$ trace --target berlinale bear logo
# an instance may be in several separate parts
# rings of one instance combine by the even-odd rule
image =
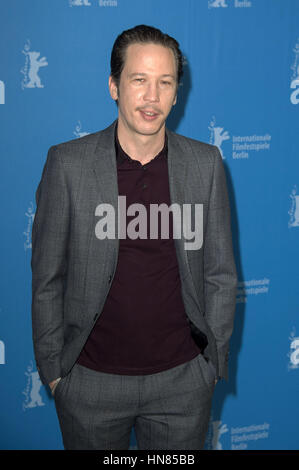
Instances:
[[[210,1],[208,5],[209,5],[209,8],[214,7],[214,8],[221,7],[225,7],[229,6],[225,3],[225,0],[212,0],[214,1]]]
[[[41,52],[34,51],[30,51],[31,46],[30,44],[30,40],[28,40],[24,47],[23,51],[22,51],[25,56],[25,66],[21,69],[21,73],[24,75],[24,79],[22,81],[22,89],[27,88],[44,88],[44,86],[41,82],[41,80],[38,74],[40,68],[48,65],[46,57],[39,58]]]
[[[25,374],[27,377],[27,382],[25,390],[22,392],[25,396],[25,400],[23,404],[23,409],[24,411],[29,408],[34,408],[38,406],[44,406],[45,404],[42,399],[40,391],[42,384],[40,380],[39,375],[37,371],[33,371],[33,365],[32,360],[30,366],[29,365]]]
[[[5,349],[4,342],[2,341],[0,341],[0,364],[5,364]]]
[[[0,80],[0,104],[5,104],[5,87],[4,82]]]

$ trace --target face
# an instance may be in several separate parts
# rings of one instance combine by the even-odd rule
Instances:
[[[171,49],[155,44],[130,44],[126,51],[126,55],[124,67],[120,77],[119,89],[109,76],[109,87],[110,93],[113,99],[118,101],[118,116],[119,126],[122,126],[131,135],[154,135],[163,131],[166,119],[172,107],[176,102],[176,95],[177,87],[176,76],[177,70],[175,58]]]

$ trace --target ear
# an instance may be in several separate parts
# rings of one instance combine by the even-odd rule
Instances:
[[[173,102],[173,106],[176,104],[177,100],[177,94],[176,94]]]
[[[109,79],[109,88],[110,94],[113,100],[117,100],[118,98],[118,90],[117,86],[114,81],[110,74]]]

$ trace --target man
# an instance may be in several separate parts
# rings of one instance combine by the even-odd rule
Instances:
[[[214,387],[218,377],[227,379],[229,340],[232,333],[237,279],[232,247],[229,203],[222,159],[216,147],[175,134],[166,128],[165,121],[176,101],[179,82],[182,75],[182,55],[176,40],[152,27],[139,25],[118,35],[112,50],[109,90],[118,107],[118,119],[106,129],[50,148],[36,196],[37,206],[32,233],[33,300],[32,305],[33,337],[37,367],[43,384],[49,384],[53,393],[65,449],[128,449],[131,431],[134,426],[138,449],[203,449],[207,430]],[[165,237],[165,212],[155,221],[151,218],[149,208],[165,205],[177,209],[168,211],[169,232]],[[198,246],[185,244],[190,223],[204,237]],[[146,217],[135,219],[136,207],[147,209]],[[184,208],[191,205],[195,211],[188,219]],[[128,208],[123,222],[123,200]]]

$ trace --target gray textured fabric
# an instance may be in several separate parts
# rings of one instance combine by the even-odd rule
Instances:
[[[203,449],[208,426],[214,385],[215,370],[200,354],[192,360],[168,370],[149,375],[129,376],[99,372],[75,363],[72,369],[59,383],[54,394],[56,410],[62,434],[64,449],[69,450],[129,450],[131,430],[134,426],[138,450],[192,449],[197,450]]]
[[[111,203],[117,209],[118,192],[114,142],[115,121],[107,129],[67,142],[53,146],[49,149],[41,180],[36,192],[37,207],[32,230],[32,322],[35,359],[42,383],[46,384],[58,377],[66,377],[73,366],[103,308],[116,267],[119,243],[117,238],[100,240],[95,235],[95,207],[101,203]],[[206,353],[216,371],[216,375],[227,379],[229,342],[233,327],[237,278],[232,246],[229,202],[222,158],[217,147],[178,135],[167,129],[168,143],[168,167],[171,202],[180,204],[189,203],[203,203],[204,241],[200,250],[184,250],[184,239],[174,239],[182,285],[182,294],[188,320],[206,335],[208,342]],[[57,386],[57,390],[62,387],[62,380]]]

